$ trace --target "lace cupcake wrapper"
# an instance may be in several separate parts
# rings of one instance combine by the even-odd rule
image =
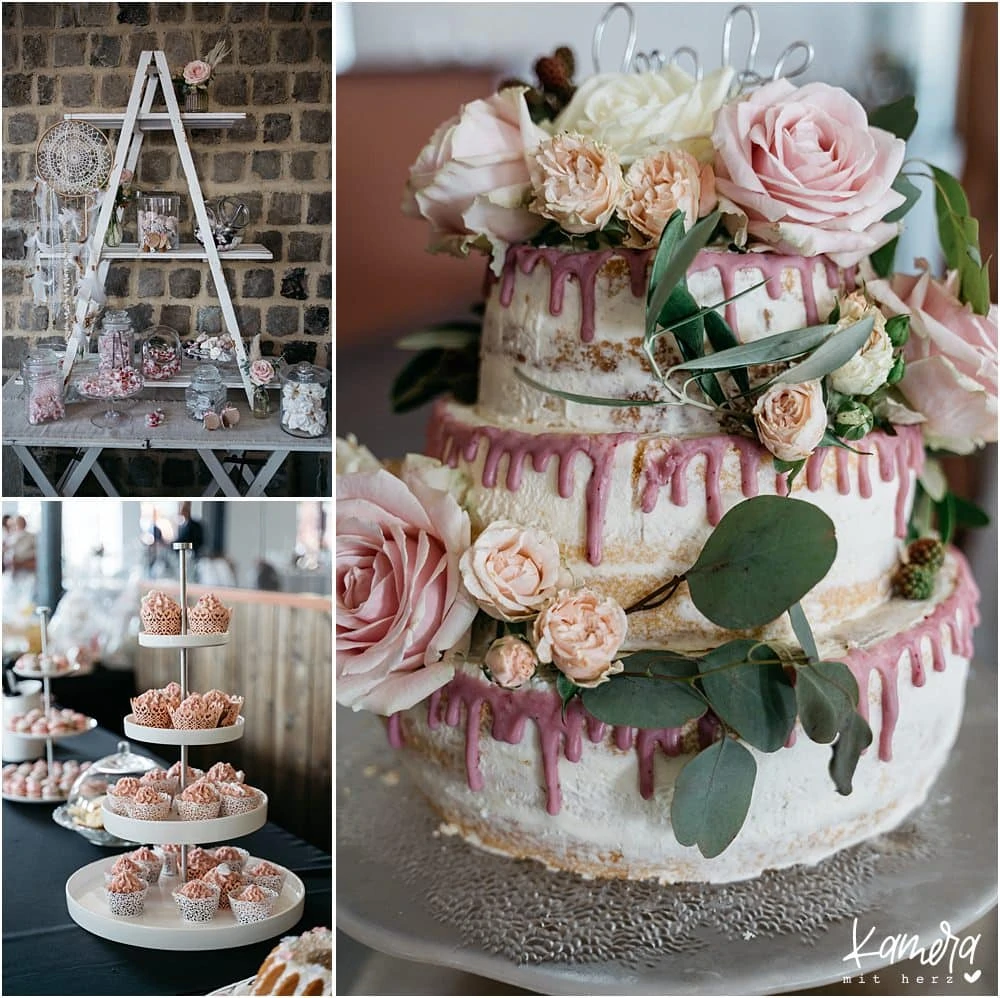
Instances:
[[[140,616],[144,631],[149,634],[162,635],[179,635],[181,628],[181,615],[179,611],[172,613],[141,609]]]
[[[220,808],[220,801],[205,803],[188,801],[177,797],[176,802],[178,814],[182,820],[209,820],[219,816]]]
[[[111,913],[118,916],[127,917],[137,917],[143,913],[145,898],[149,887],[144,887],[142,891],[125,893],[114,892],[106,890],[105,895]]]
[[[221,795],[221,811],[224,816],[230,816],[244,814],[248,813],[256,809],[260,804],[260,796],[256,793],[249,797],[234,797],[224,794]]]
[[[205,923],[212,920],[219,909],[219,889],[213,885],[208,885],[213,887],[213,896],[206,898],[188,898],[175,892],[173,896],[181,917],[184,921]]]

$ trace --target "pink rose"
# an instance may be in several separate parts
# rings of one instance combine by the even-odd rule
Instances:
[[[517,689],[534,675],[538,662],[535,652],[527,642],[513,635],[508,635],[494,641],[486,653],[484,663],[493,682],[506,689]]]
[[[531,190],[526,152],[548,136],[532,122],[521,89],[509,88],[489,98],[465,104],[460,113],[439,127],[412,166],[403,201],[403,213],[428,219],[437,238],[432,239],[431,249],[463,254],[480,237],[495,250],[501,262],[507,244],[528,240],[545,222],[527,210],[525,202]]]
[[[661,151],[633,163],[625,176],[626,191],[618,214],[644,235],[658,241],[667,222],[676,210],[682,210],[686,229],[690,229],[700,216],[709,214],[715,207],[716,200],[713,169],[709,164],[702,165],[688,152],[679,149]]]
[[[552,663],[578,686],[592,689],[623,669],[622,663],[613,661],[627,633],[627,617],[620,605],[611,598],[603,599],[592,590],[581,589],[574,591],[561,590],[554,601],[539,614],[534,625],[534,638],[539,661]]]
[[[212,66],[207,62],[200,60],[194,60],[186,64],[183,71],[183,79],[185,83],[190,86],[202,86],[210,80],[212,73]]]
[[[268,384],[274,377],[274,368],[272,363],[265,359],[259,359],[252,362],[249,373],[250,379],[252,383],[259,386]]]
[[[399,479],[383,469],[337,477],[336,629],[336,695],[339,703],[385,715],[411,707],[447,683],[454,673],[454,665],[441,660],[445,653],[457,649],[466,639],[477,608],[460,583],[459,556],[471,543],[469,518],[451,494],[428,483],[431,467],[406,461]]]
[[[776,384],[762,394],[752,409],[760,441],[779,460],[793,462],[807,458],[822,440],[827,426],[827,417],[820,380],[816,380],[795,384]]]
[[[481,609],[496,619],[516,621],[534,616],[545,602],[553,596],[559,583],[560,571],[560,555],[557,543],[542,531],[504,520],[491,523],[461,557],[460,567],[464,584]]]
[[[621,164],[616,154],[610,149],[581,136],[563,133],[539,145],[530,168],[535,197],[531,207],[541,215],[554,220],[568,233],[583,234],[602,229],[614,214],[624,192],[624,183]]]
[[[900,224],[881,221],[905,199],[891,188],[903,162],[905,143],[882,129],[870,127],[863,107],[843,89],[816,82],[798,88],[782,78],[758,89],[747,98],[721,107],[712,138],[717,151],[715,165],[717,189],[727,215],[745,219],[733,226],[739,232],[745,231],[780,252],[810,256],[825,254],[841,267],[853,265],[895,237]]]
[[[912,407],[924,416],[923,431],[928,445],[964,454],[997,439],[998,343],[997,305],[991,307],[988,317],[975,314],[970,306],[957,300],[958,271],[949,272],[944,282],[933,279],[926,269],[919,275],[896,274],[889,280],[873,280],[866,285],[868,292],[881,303],[888,315],[910,314],[910,336],[904,350],[906,362],[904,377],[898,386]]]

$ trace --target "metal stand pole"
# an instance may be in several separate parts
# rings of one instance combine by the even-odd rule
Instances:
[[[188,632],[187,609],[187,556],[194,546],[188,542],[178,542],[173,544],[173,549],[178,552],[180,589],[181,623],[181,634],[185,636]],[[182,701],[188,697],[189,688],[188,649],[184,646],[180,650],[180,681]],[[181,793],[185,789],[187,782],[188,758],[188,746],[182,742],[180,764],[181,768],[179,786]],[[181,860],[181,876],[182,886],[187,880],[187,844],[181,844],[180,856]]]
[[[43,711],[46,722],[48,723],[52,704],[48,659],[47,617],[50,612],[49,606],[38,606],[35,611],[40,619],[40,632],[41,652],[39,658],[39,665],[41,666],[43,687],[42,700]],[[47,773],[51,776],[53,764],[54,748],[53,738],[49,735],[45,738],[46,746]]]

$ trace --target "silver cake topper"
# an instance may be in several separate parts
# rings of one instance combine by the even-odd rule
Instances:
[[[734,93],[739,93],[782,77],[793,78],[806,72],[815,54],[812,45],[804,41],[794,41],[783,50],[770,74],[759,73],[756,68],[757,51],[760,40],[759,16],[753,7],[741,4],[733,8],[728,14],[724,23],[722,43],[722,66],[733,66],[732,39],[733,28],[740,14],[746,14],[750,21],[751,35],[744,67],[737,71],[734,81]],[[594,31],[592,51],[595,73],[601,73],[601,51],[605,31],[617,10],[622,10],[627,18],[628,36],[619,66],[619,72],[645,72],[659,70],[670,64],[679,64],[685,56],[691,60],[694,78],[700,81],[703,76],[703,68],[697,52],[689,46],[679,46],[667,57],[657,49],[647,52],[636,52],[637,32],[635,12],[627,3],[618,2],[613,4],[606,10]]]

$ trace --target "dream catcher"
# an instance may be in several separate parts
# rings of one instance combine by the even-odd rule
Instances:
[[[110,141],[102,131],[83,121],[65,120],[49,128],[41,137],[36,148],[36,171],[39,182],[36,188],[37,222],[33,248],[36,252],[35,276],[33,282],[36,304],[48,304],[50,317],[62,311],[69,340],[75,308],[74,300],[85,270],[85,251],[91,226],[91,215],[100,202],[100,194],[108,183],[113,163],[113,151]],[[57,263],[47,275],[42,266],[43,253]],[[92,293],[100,294],[95,282]]]

